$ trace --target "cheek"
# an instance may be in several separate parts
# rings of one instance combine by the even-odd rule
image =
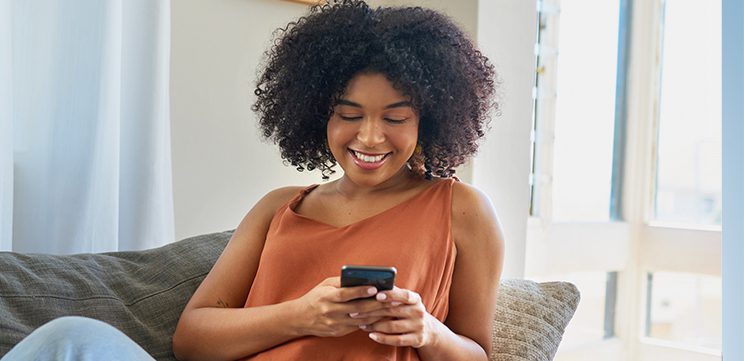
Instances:
[[[411,129],[398,133],[396,141],[399,147],[399,148],[403,149],[407,152],[413,153],[418,143],[418,127],[411,127]]]
[[[335,140],[339,138],[339,132],[340,132],[338,124],[332,119],[327,122],[326,136],[330,146],[332,146]]]
[[[349,140],[349,133],[348,127],[343,127],[337,122],[332,120],[328,122],[326,134],[328,146],[334,153],[340,149],[344,149]]]

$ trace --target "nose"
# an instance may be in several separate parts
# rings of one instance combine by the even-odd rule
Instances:
[[[385,141],[385,136],[384,131],[381,126],[377,120],[371,117],[366,117],[361,123],[357,134],[357,138],[361,143],[370,148],[380,144]]]

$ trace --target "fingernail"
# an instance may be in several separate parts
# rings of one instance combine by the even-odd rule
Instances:
[[[369,288],[368,287],[367,293],[370,295],[374,295],[377,291],[377,289],[373,287]]]
[[[378,301],[382,301],[388,298],[387,297],[384,293],[378,293],[376,297],[376,298]]]
[[[403,303],[399,302],[395,301],[396,302],[391,302],[391,305],[394,306],[398,306],[402,304]]]
[[[359,328],[365,330],[368,328],[368,325],[359,325]]]
[[[353,318],[359,315],[359,313],[350,313],[349,316]]]
[[[379,338],[379,336],[378,335],[374,333],[370,333],[369,336],[370,338],[374,340],[378,340]]]

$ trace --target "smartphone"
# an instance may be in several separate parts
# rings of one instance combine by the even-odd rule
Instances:
[[[397,271],[395,267],[362,266],[352,265],[344,265],[341,269],[341,287],[350,287],[366,285],[374,286],[380,291],[392,290],[394,285],[395,278]]]

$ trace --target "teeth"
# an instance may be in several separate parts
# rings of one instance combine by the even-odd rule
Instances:
[[[354,151],[355,156],[359,159],[365,162],[370,163],[375,163],[381,161],[384,157],[385,155],[370,156],[356,151]]]

